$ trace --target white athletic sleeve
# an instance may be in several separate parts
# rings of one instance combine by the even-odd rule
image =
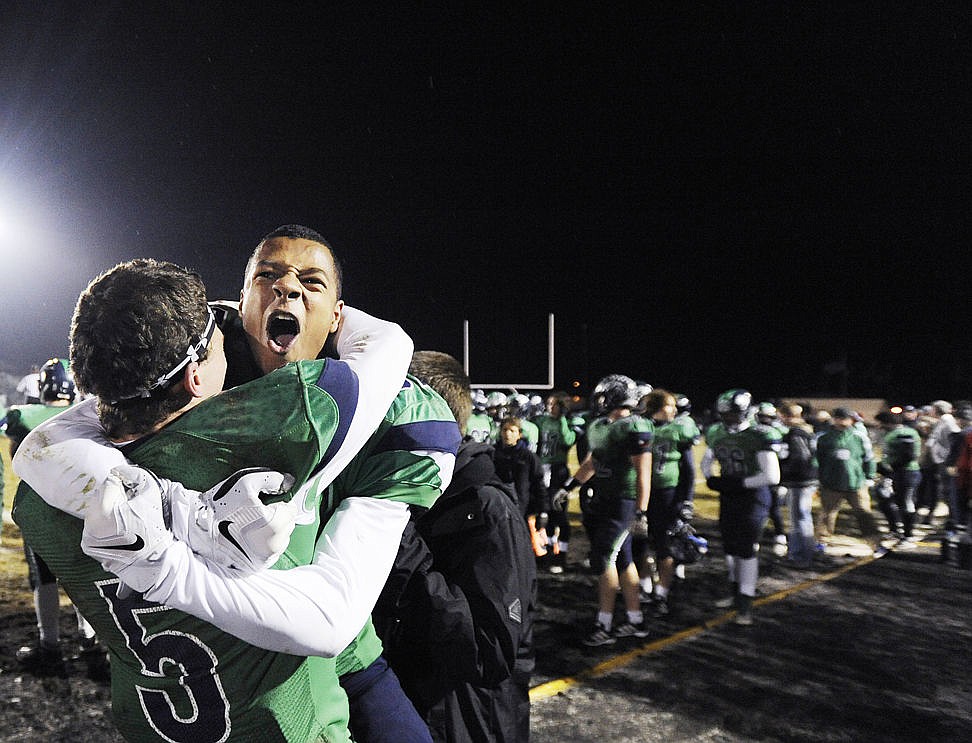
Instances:
[[[772,486],[776,485],[780,482],[781,474],[778,456],[775,452],[762,450],[755,453],[759,472],[744,478],[743,485],[748,488],[755,488],[765,486]]]
[[[212,564],[191,552],[185,544],[174,542],[164,553],[159,563],[160,577],[155,586],[143,594],[145,598],[191,614],[255,646],[300,656],[313,655],[332,657],[344,650],[365,624],[392,567],[410,512],[404,503],[364,497],[351,497],[344,501],[328,522],[317,544],[313,564],[285,570],[269,570],[246,575]]]
[[[374,318],[360,310],[345,306],[343,310],[343,321],[336,337],[336,348],[341,361],[346,363],[358,377],[359,394],[350,426],[339,448],[315,477],[322,486],[332,482],[374,433],[401,389],[411,360],[413,345],[410,337],[396,324]]]
[[[100,487],[112,468],[127,463],[124,456],[108,439],[98,418],[96,410],[97,399],[91,398],[69,408],[62,413],[40,424],[26,436],[13,459],[13,467],[16,474],[27,483],[50,505],[82,519],[91,499],[100,492]]]
[[[22,442],[13,461],[14,471],[50,505],[82,519],[90,499],[104,481],[111,468],[126,463],[123,455],[107,437],[96,415],[96,401],[92,398],[39,425]],[[336,338],[336,346],[341,359],[357,374],[359,395],[349,429],[340,446],[318,477],[322,484],[328,484],[343,469],[375,430],[400,390],[409,365],[413,346],[410,338],[397,324],[375,318],[362,311],[346,306],[343,310],[344,318]]]

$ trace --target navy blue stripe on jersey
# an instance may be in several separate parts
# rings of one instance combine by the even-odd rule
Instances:
[[[321,375],[316,382],[316,386],[328,393],[334,400],[338,409],[338,425],[333,437],[326,450],[320,463],[314,469],[315,474],[329,462],[344,443],[357,407],[359,395],[359,381],[357,376],[346,363],[338,360],[328,359]]]
[[[653,432],[649,431],[632,431],[628,433],[626,445],[630,456],[635,456],[651,451],[651,446],[653,439]]]
[[[419,421],[391,427],[376,444],[374,453],[393,451],[436,451],[456,454],[461,439],[457,423],[453,421]]]

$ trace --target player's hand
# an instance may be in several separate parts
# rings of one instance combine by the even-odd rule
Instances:
[[[678,508],[678,518],[686,523],[690,523],[694,517],[694,505],[692,501],[683,501]]]
[[[187,543],[194,552],[218,564],[245,572],[252,572],[270,567],[286,549],[295,526],[299,505],[298,498],[280,499],[290,491],[294,483],[293,476],[264,468],[249,468],[240,470],[203,493],[187,492],[198,497],[191,511],[188,526]],[[177,483],[170,483],[175,487],[183,487]]]
[[[111,470],[94,505],[85,516],[81,545],[83,552],[99,562],[106,570],[120,576],[126,585],[141,591],[147,590],[155,584],[159,576],[158,558],[173,540],[168,498],[159,480],[150,472],[134,465],[124,465]]]
[[[635,516],[629,526],[629,532],[636,537],[647,537],[649,534],[648,521],[646,512],[642,511],[636,511]]]
[[[566,509],[569,500],[570,494],[568,490],[562,487],[561,487],[552,495],[551,502],[552,508],[557,511],[562,511]]]

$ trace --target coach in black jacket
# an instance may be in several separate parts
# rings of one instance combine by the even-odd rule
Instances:
[[[534,666],[532,629],[536,598],[535,563],[528,531],[511,491],[496,475],[489,445],[466,440],[459,447],[452,483],[429,511],[417,517],[405,532],[398,558],[373,615],[385,648],[384,653],[419,712],[428,723],[435,742],[524,742],[529,740],[529,679]],[[411,372],[441,393],[451,407],[463,431],[471,408],[468,379],[456,359],[443,353],[419,351],[413,358]]]

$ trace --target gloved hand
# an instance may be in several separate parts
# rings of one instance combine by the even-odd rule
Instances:
[[[569,500],[570,494],[568,490],[562,487],[556,491],[551,498],[551,505],[554,510],[559,511],[563,511],[567,506]]]
[[[126,585],[141,591],[147,590],[155,584],[159,576],[158,558],[173,541],[169,501],[158,478],[147,470],[131,465],[124,465],[111,470],[93,507],[86,513],[81,542],[82,551],[100,563],[104,569],[119,576]]]
[[[694,517],[694,503],[691,501],[683,501],[680,505],[677,512],[680,520],[686,523],[691,522]]]
[[[629,532],[636,537],[646,537],[649,535],[649,531],[647,515],[645,511],[636,511],[633,519],[629,526]]]
[[[271,566],[287,548],[298,515],[300,503],[298,498],[279,500],[293,487],[294,479],[291,475],[263,468],[255,467],[240,470],[203,493],[195,493],[174,482],[166,483],[167,488],[184,490],[191,503],[196,495],[194,506],[190,506],[186,540],[189,547],[198,554],[218,564],[245,572],[254,572]]]

